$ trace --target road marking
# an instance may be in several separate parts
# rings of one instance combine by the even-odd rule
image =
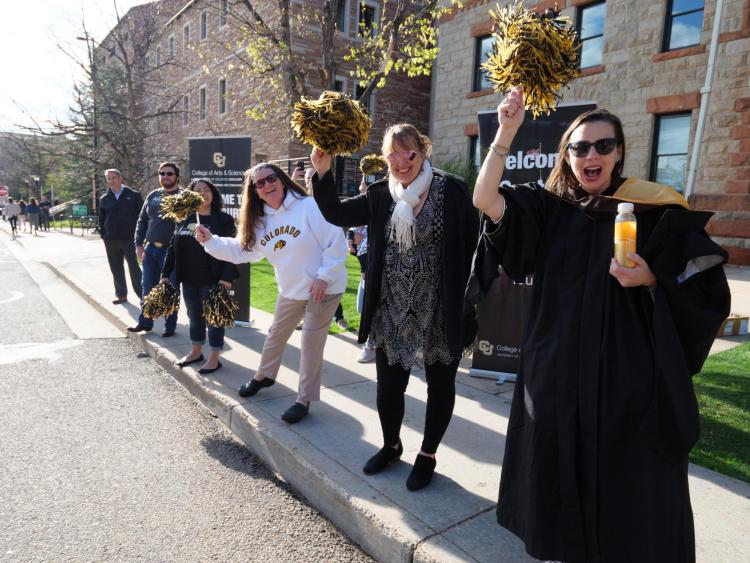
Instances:
[[[51,363],[59,360],[62,356],[60,351],[83,345],[83,340],[74,340],[68,339],[55,342],[31,343],[20,343],[16,344],[0,345],[0,365],[9,364],[38,359],[47,360]]]
[[[24,297],[24,293],[17,291],[11,290],[8,293],[12,294],[9,298],[0,299],[0,305],[9,303],[20,300]]]

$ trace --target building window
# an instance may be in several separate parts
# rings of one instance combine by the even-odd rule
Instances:
[[[481,167],[483,159],[486,153],[486,150],[483,150],[479,142],[479,136],[473,136],[469,137],[469,161],[471,165],[474,169],[478,171]]]
[[[184,95],[182,101],[182,111],[183,113],[182,118],[182,122],[183,126],[187,126],[189,123],[189,95]]]
[[[226,113],[226,78],[220,78],[218,84],[218,112],[220,115]]]
[[[183,47],[185,48],[189,45],[190,41],[190,27],[189,23],[188,23],[183,26]]]
[[[203,120],[206,119],[206,87],[204,86],[199,89],[199,119]]]
[[[581,49],[580,68],[586,68],[601,65],[604,42],[604,38],[605,16],[606,6],[605,2],[600,2],[591,4],[579,8],[577,28],[581,45]]]
[[[666,15],[663,52],[700,44],[702,24],[704,11],[704,2],[700,0],[669,0]]]
[[[473,80],[473,90],[477,91],[493,87],[489,79],[486,71],[481,66],[489,57],[492,52],[494,44],[494,38],[490,35],[476,38],[475,55],[475,62]]]
[[[656,116],[653,146],[652,163],[650,177],[653,181],[674,187],[678,191],[683,192],[685,185],[691,122],[691,112]]]
[[[175,53],[174,36],[170,35],[168,39],[168,61],[171,61],[170,62],[174,60]]]
[[[375,89],[373,89],[370,94],[366,105],[365,106],[369,115],[372,116],[374,115],[375,101]],[[361,86],[358,82],[355,89],[355,99],[358,100],[364,92],[366,88],[365,86]]]
[[[149,55],[145,55],[144,58],[144,74],[148,72],[150,69],[150,57]]]
[[[159,47],[156,52],[156,66],[157,68],[161,66],[161,48]]]
[[[220,27],[226,25],[228,20],[228,0],[221,0],[220,7],[219,23]]]
[[[336,78],[338,79],[335,79],[333,87],[334,91],[339,92],[345,92],[345,79],[341,78]]]
[[[349,13],[348,6],[348,0],[338,0],[337,19],[337,28],[339,32],[343,35],[347,35],[348,31],[348,17]]]
[[[203,11],[200,16],[200,20],[199,39],[202,41],[207,38],[207,12]]]
[[[377,32],[377,19],[378,5],[374,3],[364,0],[359,4],[358,25],[359,29],[358,32],[360,36],[367,37],[374,37]]]

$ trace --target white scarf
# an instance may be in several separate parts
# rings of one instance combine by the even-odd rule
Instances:
[[[430,186],[433,178],[432,168],[428,161],[424,159],[421,172],[406,188],[395,180],[393,176],[389,175],[389,190],[396,203],[391,219],[391,231],[401,252],[409,250],[415,244],[414,219],[414,210],[419,204],[420,198]]]

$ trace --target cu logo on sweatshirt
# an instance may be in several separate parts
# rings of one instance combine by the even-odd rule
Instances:
[[[274,251],[280,250],[284,248],[286,245],[286,241],[284,240],[279,240],[275,243],[274,247]]]

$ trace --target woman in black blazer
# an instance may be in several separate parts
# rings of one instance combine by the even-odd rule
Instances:
[[[462,316],[464,292],[478,235],[478,216],[463,180],[431,167],[427,159],[431,151],[431,141],[410,123],[391,126],[385,133],[382,150],[390,168],[388,178],[371,185],[366,194],[339,201],[331,171],[331,156],[317,149],[313,150],[311,161],[317,173],[313,178],[313,195],[327,221],[340,227],[368,225],[368,260],[359,342],[364,344],[370,336],[376,347],[377,405],[384,441],[383,448],[366,463],[363,470],[366,474],[378,473],[401,456],[403,449],[399,435],[404,413],[404,396],[412,365],[419,350],[423,351],[428,391],[424,438],[406,486],[411,490],[421,489],[430,483],[436,464],[435,453],[451,419],[455,400],[455,375],[463,351]]]
[[[219,357],[224,341],[224,327],[207,326],[202,311],[202,302],[211,289],[220,284],[231,289],[232,281],[239,275],[236,267],[231,263],[219,260],[206,253],[201,244],[195,240],[194,235],[197,224],[196,216],[192,213],[187,219],[177,226],[166,255],[160,282],[166,283],[174,269],[177,282],[182,285],[182,291],[188,314],[192,347],[191,351],[176,364],[181,367],[204,361],[202,346],[205,340],[207,328],[210,351],[208,359],[197,372],[203,374],[211,374],[222,367]],[[198,212],[200,224],[206,227],[215,235],[227,237],[235,236],[236,228],[233,218],[228,214],[221,211],[222,205],[221,193],[208,179],[198,179],[191,182],[187,188],[200,194],[204,201]]]

